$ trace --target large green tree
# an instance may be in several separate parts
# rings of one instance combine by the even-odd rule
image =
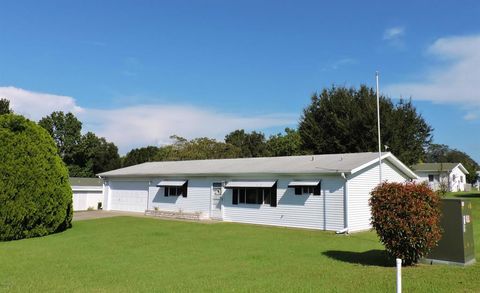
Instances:
[[[225,139],[225,143],[233,145],[240,149],[240,157],[262,157],[268,155],[266,140],[264,134],[260,132],[253,131],[250,133],[245,132],[242,128],[241,130],[236,130],[226,135]]]
[[[89,132],[82,136],[79,145],[75,148],[74,159],[73,163],[69,167],[70,175],[76,177],[92,177],[99,173],[119,168],[121,167],[121,162],[117,147],[112,142],[107,142],[105,138],[101,137],[97,137],[94,133]]]
[[[75,177],[93,177],[96,173],[107,171],[121,167],[120,157],[118,153],[118,149],[112,142],[107,142],[105,138],[100,138],[90,131],[84,135],[81,134],[82,124],[72,113],[66,113],[57,111],[43,118],[39,121],[39,125],[46,129],[54,140],[59,154],[68,168],[70,176]]]
[[[362,85],[359,89],[342,87],[332,87],[312,96],[310,105],[305,108],[299,124],[299,132],[304,150],[315,153],[336,153],[359,152],[378,151],[376,107],[376,95],[372,89]],[[417,111],[410,101],[402,100],[395,105],[390,98],[380,96],[382,148],[384,152],[387,148],[406,164],[415,164],[424,158],[425,153],[424,149],[430,144],[432,136],[432,129]]]
[[[453,149],[446,145],[440,144],[431,144],[427,149],[426,155],[425,162],[431,162],[444,163],[448,162],[455,163],[461,163],[467,169],[469,173],[466,177],[467,182],[471,183],[475,182],[476,178],[476,171],[480,170],[479,164],[468,155],[464,152],[460,151],[456,149]]]
[[[298,130],[287,128],[285,130],[285,134],[278,133],[278,134],[270,136],[266,143],[267,145],[267,151],[269,156],[285,156],[302,155],[308,153],[302,149],[302,142],[301,137]]]
[[[9,114],[13,112],[10,108],[10,102],[9,100],[4,98],[0,98],[0,115],[7,114]]]
[[[192,160],[211,159],[234,158],[239,157],[241,149],[229,143],[219,142],[214,139],[203,137],[190,140],[175,135],[171,137],[174,141],[173,145],[162,148],[162,152],[160,154],[164,160]]]
[[[155,146],[146,146],[148,147],[135,148],[128,152],[122,159],[122,166],[125,167],[142,163],[147,162],[154,161],[158,159],[159,153],[159,148]]]
[[[68,179],[67,169],[59,156],[53,140],[43,128],[19,115],[6,114],[0,116],[0,240],[9,240],[41,236],[56,232],[59,232],[71,227],[72,213],[72,193]]]
[[[67,166],[73,164],[73,159],[76,147],[80,144],[82,124],[71,112],[66,114],[61,111],[56,111],[41,119],[38,123],[41,126],[49,133],[56,143],[59,154]]]

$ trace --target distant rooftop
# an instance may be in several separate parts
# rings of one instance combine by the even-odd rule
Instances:
[[[444,171],[448,171],[448,172],[455,168],[456,166],[460,165],[460,169],[464,172],[468,174],[468,172],[461,163],[453,163],[449,162],[447,163],[423,163],[417,164],[411,167],[413,171],[433,171],[437,172]]]
[[[72,186],[102,186],[103,183],[101,179],[100,178],[96,178],[78,177],[70,177],[69,179],[71,187]]]
[[[226,175],[245,174],[294,174],[298,173],[311,174],[324,174],[349,173],[366,164],[372,163],[378,160],[378,153],[370,152],[358,153],[332,154],[296,156],[247,158],[206,160],[172,161],[150,162],[119,169],[97,174],[103,177],[131,177],[177,175],[207,175],[222,174]],[[384,157],[392,161],[407,174],[413,174],[410,170],[389,153],[384,153]]]

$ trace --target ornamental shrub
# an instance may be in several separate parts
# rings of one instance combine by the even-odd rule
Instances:
[[[70,227],[73,213],[72,206],[72,192],[68,180],[68,172],[59,156],[54,142],[46,131],[35,123],[21,116],[12,114],[0,115],[0,240],[10,240],[42,236],[62,231]]]
[[[389,255],[395,258],[401,258],[405,265],[411,265],[417,263],[419,259],[427,254],[431,249],[435,247],[441,236],[440,219],[440,199],[437,193],[433,192],[425,183],[420,184],[412,183],[391,183],[385,182],[374,189],[371,193],[370,204],[372,215],[371,223],[385,247]]]

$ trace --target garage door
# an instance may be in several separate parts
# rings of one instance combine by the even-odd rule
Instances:
[[[111,210],[124,211],[144,212],[147,208],[148,188],[148,182],[128,181],[114,181],[110,183],[111,193]]]
[[[83,192],[73,191],[73,210],[76,211],[87,210],[88,206],[87,205],[87,194]]]

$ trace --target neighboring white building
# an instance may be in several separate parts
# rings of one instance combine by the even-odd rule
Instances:
[[[103,191],[103,184],[101,179],[97,178],[92,178],[70,177],[70,183],[73,193],[73,210],[78,211],[92,209],[97,209],[102,207],[104,198]]]
[[[460,163],[423,163],[412,166],[412,168],[419,177],[418,182],[428,182],[429,186],[434,190],[440,190],[442,184],[446,187],[448,191],[454,192],[461,191],[465,191],[466,175],[469,173],[464,166]]]
[[[371,190],[379,183],[379,174],[378,153],[355,153],[280,157],[162,162],[150,162],[98,174],[104,179],[104,209],[111,210],[142,212],[155,209],[174,212],[197,213],[204,219],[216,219],[224,221],[339,231],[340,230],[357,231],[369,229],[371,213],[368,202]],[[382,177],[384,181],[395,182],[403,182],[418,178],[411,170],[389,152],[382,155]]]

